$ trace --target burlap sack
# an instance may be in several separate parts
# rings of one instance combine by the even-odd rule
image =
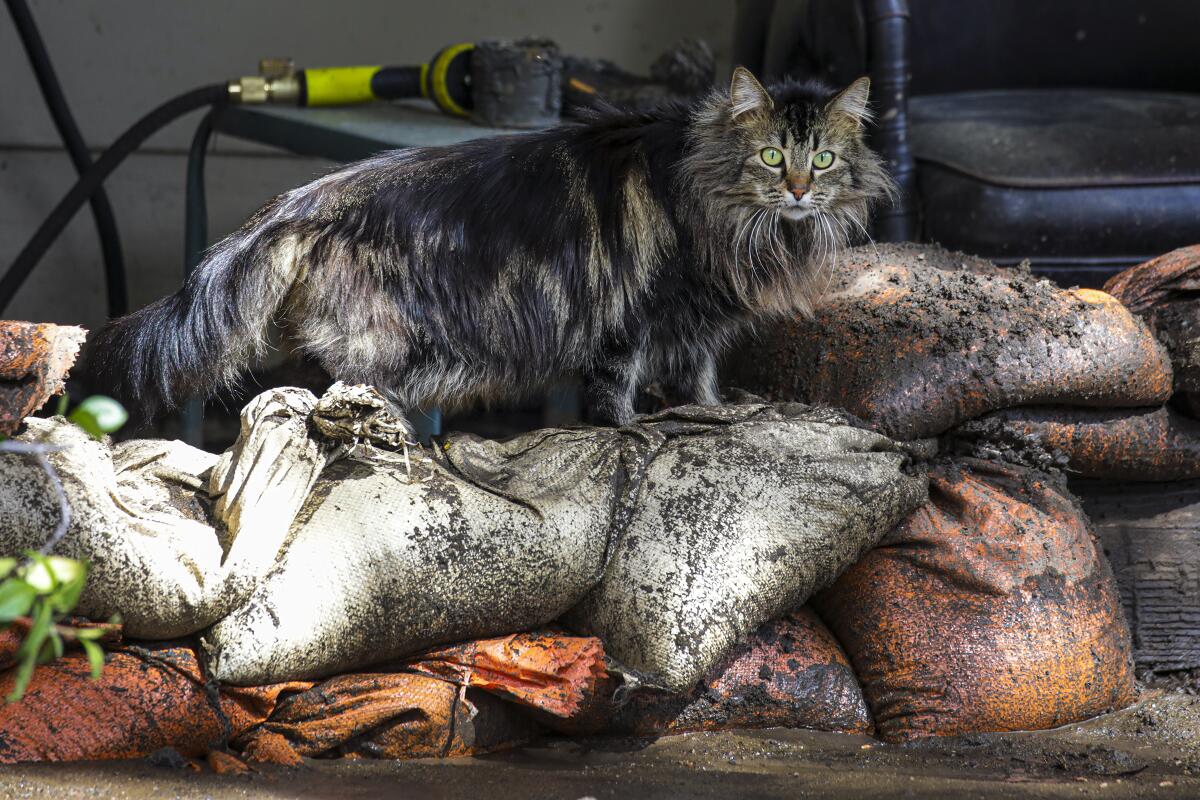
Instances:
[[[1092,289],[1065,290],[1016,270],[1002,271],[959,259],[937,247],[888,246],[851,249],[841,258],[828,295],[812,317],[791,319],[767,330],[733,359],[730,382],[775,400],[793,400],[845,408],[889,436],[903,440],[937,435],[989,411],[1021,405],[1058,404],[1102,408],[1129,408],[1161,405],[1171,395],[1172,371],[1166,352],[1140,320],[1109,295]]]

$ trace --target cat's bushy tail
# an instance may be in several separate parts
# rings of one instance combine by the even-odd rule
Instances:
[[[180,291],[110,323],[95,337],[89,349],[90,370],[95,390],[110,393],[146,416],[175,407],[190,396],[206,397],[235,381],[248,364],[262,355],[269,326],[296,279],[300,264],[295,237],[284,222],[266,226],[250,224],[213,247]]]

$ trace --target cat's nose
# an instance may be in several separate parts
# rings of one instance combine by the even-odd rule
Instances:
[[[808,186],[805,184],[800,184],[796,185],[789,185],[788,190],[796,200],[801,200],[808,191]]]

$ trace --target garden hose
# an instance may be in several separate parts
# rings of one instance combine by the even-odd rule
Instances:
[[[444,113],[462,117],[468,116],[473,106],[470,89],[470,60],[475,44],[461,43],[442,48],[428,63],[415,66],[359,66],[295,69],[288,59],[268,59],[261,61],[259,75],[241,77],[229,83],[229,94],[232,102],[251,104],[264,103],[296,105],[309,107],[352,104],[409,98],[428,98]]]
[[[57,131],[77,173],[81,175],[91,166],[92,161],[86,145],[68,105],[33,17],[25,0],[6,0],[7,7]],[[120,238],[111,204],[103,188],[97,188],[89,199],[100,243],[105,272],[108,313],[110,317],[122,316],[128,309],[127,283]]]
[[[195,89],[170,100],[151,111],[127,130],[87,169],[37,230],[0,280],[0,313],[7,309],[17,292],[41,258],[82,205],[88,201],[112,172],[151,135],[186,113],[225,102],[228,96],[227,84],[216,84]]]

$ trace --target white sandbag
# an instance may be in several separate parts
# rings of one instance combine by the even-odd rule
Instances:
[[[602,582],[566,619],[570,626],[603,639],[608,654],[639,675],[642,683],[680,692],[689,690],[737,642],[769,620],[803,604],[813,593],[823,588],[927,498],[926,476],[903,471],[909,457],[897,444],[879,434],[850,425],[844,413],[794,404],[741,404],[714,408],[684,407],[643,419],[638,427],[666,437],[647,468],[629,523],[615,538]]]
[[[199,631],[238,606],[272,563],[298,509],[332,451],[305,435],[305,416],[316,400],[309,392],[289,390],[258,397],[243,411],[243,434],[234,449],[219,457],[176,441],[142,440],[120,444],[114,450],[63,419],[29,418],[20,440],[63,447],[48,456],[60,478],[72,512],[71,525],[54,553],[88,561],[92,569],[76,610],[80,614],[102,620],[119,613],[131,638],[170,638]],[[0,552],[15,553],[40,547],[60,520],[60,511],[48,476],[31,458],[11,454],[0,456]],[[210,479],[214,490],[216,519],[211,521],[204,507]]]
[[[621,504],[627,460],[637,461],[626,439],[613,429],[537,431],[503,443],[457,434],[438,452],[418,451],[407,457],[376,450],[333,464],[325,471],[295,523],[292,537],[282,559],[246,603],[203,635],[209,670],[219,680],[243,685],[322,676],[406,655],[435,644],[518,631],[551,622],[580,600],[601,576],[613,515]]]
[[[843,415],[792,405],[777,407],[758,403],[720,408],[686,407],[621,429],[541,430],[498,443],[470,435],[450,435],[440,450],[404,458],[377,451],[333,464],[325,471],[297,520],[284,556],[247,602],[203,636],[209,668],[220,681],[258,683],[325,675],[415,653],[431,645],[525,629],[550,622],[592,594],[568,619],[603,636],[612,655],[669,689],[690,685],[742,635],[805,601],[926,497],[924,477],[904,474],[905,453],[879,434],[848,426]]]

